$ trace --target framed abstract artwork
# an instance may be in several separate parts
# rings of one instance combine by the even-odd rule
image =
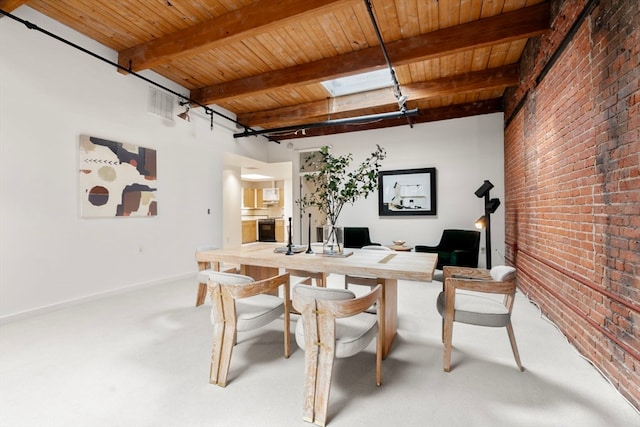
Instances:
[[[80,213],[82,217],[141,217],[156,216],[158,211],[157,202],[157,167],[156,150],[85,135],[81,135],[79,141],[79,175]]]
[[[432,215],[436,215],[436,168],[422,168],[414,169],[383,171],[379,172],[379,187],[378,191],[379,201],[379,216]]]

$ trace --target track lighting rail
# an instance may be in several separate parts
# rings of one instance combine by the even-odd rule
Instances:
[[[274,134],[315,128],[357,123],[370,122],[380,120],[419,115],[418,109],[406,110],[405,111],[393,112],[371,115],[338,119],[299,125],[288,126],[284,127],[260,130],[250,130],[246,128],[244,132],[233,134],[234,138],[263,135],[264,134]]]

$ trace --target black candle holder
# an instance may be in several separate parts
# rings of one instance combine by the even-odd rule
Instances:
[[[311,213],[309,213],[308,230],[308,247],[305,253],[309,254],[313,254],[314,253],[312,249],[311,248]]]
[[[294,251],[292,249],[292,234],[291,229],[292,223],[292,219],[293,218],[289,217],[288,237],[287,253],[286,251],[285,255],[294,255]]]

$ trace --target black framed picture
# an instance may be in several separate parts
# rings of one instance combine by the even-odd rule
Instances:
[[[379,216],[428,215],[436,215],[436,168],[421,168],[413,169],[386,171],[381,171],[378,178]]]

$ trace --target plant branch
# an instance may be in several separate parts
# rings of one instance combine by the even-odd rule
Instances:
[[[347,171],[353,158],[351,153],[341,156],[335,156],[331,154],[328,146],[320,147],[319,156],[310,155],[305,160],[302,170],[313,170],[317,172],[305,175],[305,180],[312,183],[315,188],[315,192],[304,195],[296,202],[304,212],[311,207],[315,207],[325,214],[329,222],[335,225],[346,202],[352,204],[362,197],[366,198],[370,193],[377,189],[378,174],[381,167],[381,162],[386,156],[386,151],[378,145],[375,151],[353,170]]]

